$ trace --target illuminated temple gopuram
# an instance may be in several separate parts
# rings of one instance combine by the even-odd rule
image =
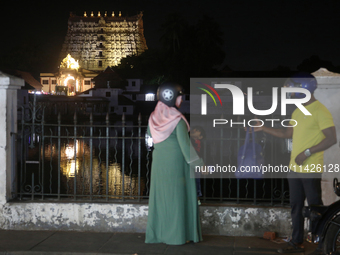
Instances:
[[[95,17],[92,11],[89,16],[85,11],[83,16],[76,16],[71,13],[68,22],[68,30],[59,58],[61,63],[56,73],[40,73],[40,81],[43,86],[42,92],[51,94],[74,95],[78,92],[82,92],[89,89],[93,88],[94,84],[92,79],[108,67],[115,66],[119,64],[122,58],[134,55],[139,55],[147,49],[143,26],[142,13],[134,16],[125,17],[121,15],[120,11],[117,17],[113,11],[109,17],[106,11],[103,16],[99,11]]]
[[[89,16],[85,11],[83,16],[76,16],[71,14],[68,21],[68,30],[60,55],[60,61],[68,54],[79,61],[79,65],[83,68],[93,71],[98,71],[105,70],[107,66],[117,66],[122,58],[133,55],[139,55],[147,49],[143,26],[142,13],[134,16],[122,16],[120,11],[117,16],[113,11],[109,16],[106,11],[103,15],[99,12],[95,16],[92,11]]]

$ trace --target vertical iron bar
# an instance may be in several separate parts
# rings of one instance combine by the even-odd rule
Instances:
[[[77,159],[77,127],[77,113],[75,109],[74,118],[74,159],[75,165],[74,182],[74,200],[76,200],[77,188],[77,163],[76,165]]]
[[[256,185],[257,183],[255,178],[253,183],[254,185],[254,193],[253,202],[255,206],[256,204],[256,190],[257,192],[256,187],[257,189]],[[253,133],[252,140],[253,138],[255,143],[256,141],[256,135],[257,134]],[[250,127],[249,128],[250,130]]]
[[[240,188],[240,181],[241,180],[237,179],[237,204],[239,204]],[[240,148],[240,128],[237,128],[237,148]]]
[[[52,161],[53,157],[52,159],[53,153],[53,145],[52,140],[53,132],[51,128],[50,129],[50,149],[51,147],[50,152],[51,150],[50,155],[50,177],[49,175],[50,179],[49,182],[50,194],[52,194],[52,172],[53,168]]]
[[[232,142],[233,144],[233,129],[231,128],[229,129],[230,133],[229,140],[230,138],[229,147],[229,154],[228,152],[229,158],[229,163],[233,161],[231,160],[232,152],[231,147],[233,146]],[[232,181],[232,180],[230,176],[229,177],[228,193],[228,197],[230,200],[232,193],[231,187]]]
[[[132,127],[131,134],[131,138],[130,143],[131,141],[130,148],[130,162],[129,166],[130,170],[129,176],[130,184],[129,182],[130,195],[132,198],[132,172],[133,156],[132,158],[133,154],[133,148],[134,138],[133,140],[134,133],[133,128],[135,127]]]
[[[45,110],[45,106],[43,109],[42,119],[42,123],[41,121],[42,125],[42,136],[41,140],[42,138],[41,144],[42,142],[42,166],[41,164],[42,170],[42,182],[41,186],[42,196],[42,200],[44,200],[44,169],[45,171],[44,164],[45,154],[44,137],[45,139],[44,134],[44,126],[45,122],[44,118]]]
[[[223,128],[221,128],[220,135],[220,158],[221,166],[225,165],[224,164],[223,160],[223,156],[222,154],[224,150],[223,149]],[[220,177],[220,202],[224,201],[223,200],[223,179],[222,172],[221,170]],[[221,118],[222,120],[223,118],[223,114],[222,114]]]
[[[124,197],[125,181],[125,115],[123,112],[122,119],[122,201],[124,201]]]
[[[109,169],[109,112],[107,112],[106,117],[106,201],[108,201],[109,195],[108,197],[109,191],[109,173],[108,175]]]
[[[60,178],[61,170],[60,166],[61,156],[61,115],[59,111],[58,114],[58,200],[60,200],[60,196],[61,182]]]
[[[98,156],[98,172],[99,176],[98,180],[99,178],[98,185],[98,195],[101,195],[102,176],[101,165],[101,140],[102,142],[101,135],[101,128],[98,129],[99,133],[99,137],[98,150],[99,151]]]
[[[281,179],[281,205],[285,204],[284,203],[284,179]]]
[[[32,173],[32,177],[31,184],[32,185],[31,188],[31,199],[33,202],[34,198],[34,173]]]
[[[203,196],[203,201],[205,204],[207,195],[206,190],[206,184],[207,186],[206,179],[207,179],[204,175],[203,182],[203,189],[204,193],[202,194]],[[204,144],[204,161],[207,157],[207,145],[205,141]],[[206,165],[206,162],[205,163]]]
[[[71,148],[70,145],[70,138],[69,140],[70,136],[69,133],[68,128],[65,128],[67,140],[66,147],[67,145],[67,149]],[[67,188],[66,192],[68,195],[70,187],[69,186],[69,178],[71,177],[69,172],[68,174],[67,172],[66,180]],[[67,160],[72,166],[72,163],[71,158],[67,158]]]
[[[274,147],[274,140],[272,135],[271,140],[271,162],[273,166],[274,164],[273,157],[274,157],[273,153]],[[274,196],[273,192],[274,194],[273,190],[274,192],[273,185],[273,180],[271,177],[270,181],[271,179],[271,205],[275,204],[274,203]]]
[[[84,179],[85,173],[85,139],[82,139],[83,148],[82,155],[82,195],[84,194],[85,188],[85,177]],[[86,131],[84,127],[83,128],[83,137],[85,137]]]
[[[118,150],[117,151],[118,138],[118,133],[117,128],[113,129],[115,130],[115,137],[116,135],[114,150],[115,151],[114,156],[116,167],[117,169],[118,167],[118,161],[117,156]],[[116,195],[117,191],[117,185],[116,187],[117,179],[117,174],[115,174],[114,179],[114,195]]]
[[[92,140],[93,134],[93,115],[91,111],[90,116],[90,200],[94,199],[93,198],[93,189],[92,191],[93,185],[93,179],[92,181],[93,175],[93,154],[93,138]]]
[[[256,178],[255,180],[254,178],[254,201],[253,201],[256,206],[256,202],[257,203],[256,199],[257,187],[256,188],[257,182]]]
[[[38,151],[39,152],[38,159],[38,170],[37,168],[38,172],[38,185],[40,184],[42,187],[41,178],[41,169],[42,171],[41,162],[42,162],[41,159],[41,151],[42,145],[41,147],[41,143],[39,140]],[[37,140],[38,135],[36,138]]]
[[[23,174],[23,192],[25,192],[25,187],[24,189],[25,184],[27,181],[27,165],[26,161],[28,157],[28,154],[29,146],[24,146],[24,151],[23,155],[24,159]],[[26,134],[25,137],[26,139],[27,137],[27,135],[29,140],[31,138],[30,134]],[[26,124],[28,124],[27,127],[29,127],[29,123]]]
[[[138,118],[138,201],[141,201],[141,113],[139,113]]]
[[[31,131],[32,137],[31,141],[30,148],[34,148],[33,137],[34,136],[35,138],[35,128],[36,112],[36,93],[34,93],[33,109],[32,110],[32,118]]]
[[[24,136],[25,122],[24,118],[25,114],[25,109],[26,108],[22,107],[22,119],[21,124],[22,122],[21,129],[21,161],[20,178],[20,200],[22,199],[22,195],[23,191],[22,186],[23,188],[23,171],[25,158],[24,155],[25,155],[24,150],[24,144],[26,144],[25,138]]]
[[[149,170],[150,159],[149,155],[151,150],[149,149],[147,149],[146,162],[146,171],[147,169],[146,176],[146,196],[149,196],[149,179],[150,181],[149,177],[150,169]],[[148,132],[146,128],[146,133]]]

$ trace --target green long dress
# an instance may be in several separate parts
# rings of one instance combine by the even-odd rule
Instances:
[[[190,177],[190,165],[186,162],[190,162],[190,152],[193,153],[194,149],[190,150],[191,145],[185,121],[181,119],[172,134],[164,141],[154,145],[151,175],[151,185],[150,189],[148,218],[145,243],[164,243],[172,245],[179,245],[184,244],[188,241],[198,242],[202,240],[201,229],[198,205],[195,179]],[[199,160],[195,161],[195,165],[201,165],[203,161]]]

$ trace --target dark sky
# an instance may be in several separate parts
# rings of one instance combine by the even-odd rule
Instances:
[[[146,41],[149,48],[158,47],[160,34],[159,27],[168,13],[177,12],[187,18],[189,22],[196,23],[198,19],[204,15],[212,16],[220,25],[221,29],[224,33],[226,58],[225,63],[234,70],[270,70],[280,65],[289,67],[293,69],[305,59],[309,58],[313,55],[317,55],[323,60],[331,61],[335,66],[340,66],[340,5],[339,1],[296,1],[278,0],[264,1],[260,0],[200,1],[160,1],[147,0],[75,1],[10,1],[2,11],[0,17],[2,35],[0,41],[1,46],[0,55],[8,51],[14,46],[27,42],[38,45],[48,51],[53,55],[58,55],[67,30],[67,20],[71,11],[78,15],[83,15],[84,11],[97,13],[98,9],[103,15],[104,11],[117,13],[122,10],[122,15],[136,15],[140,10],[144,12],[144,25]]]

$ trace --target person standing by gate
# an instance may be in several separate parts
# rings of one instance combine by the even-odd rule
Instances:
[[[149,202],[149,211],[146,232],[145,243],[164,243],[172,245],[179,245],[184,244],[188,241],[198,242],[202,240],[200,220],[197,200],[196,185],[195,178],[191,178],[190,173],[190,165],[202,165],[203,163],[192,147],[188,133],[189,129],[189,125],[186,119],[175,107],[179,108],[182,101],[182,90],[181,86],[175,83],[165,83],[159,86],[157,93],[158,102],[154,112],[150,115],[149,122],[148,131],[153,139],[154,144]]]
[[[311,99],[303,105],[312,115],[304,115],[299,108],[295,109],[292,115],[292,120],[288,128],[273,128],[264,126],[254,128],[254,131],[261,131],[280,138],[292,138],[293,148],[291,153],[290,166],[291,171],[287,176],[289,185],[292,225],[292,238],[286,247],[278,250],[279,253],[295,253],[304,251],[304,247],[302,246],[304,234],[304,219],[302,213],[306,197],[309,205],[322,205],[321,192],[321,173],[317,174],[312,174],[308,172],[314,167],[323,166],[323,159],[324,151],[336,143],[336,132],[332,116],[328,109],[315,98],[313,93],[317,87],[317,82],[314,76],[310,74],[299,74],[289,79],[286,85],[290,87],[298,87],[306,89],[311,92]],[[302,93],[292,93],[291,97],[302,98],[306,96]],[[322,254],[320,244],[314,254]]]

